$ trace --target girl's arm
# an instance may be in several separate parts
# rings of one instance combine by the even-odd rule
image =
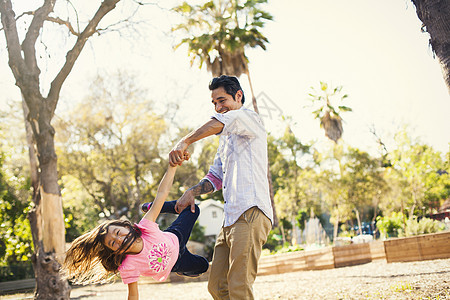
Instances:
[[[144,215],[144,218],[153,222],[155,222],[159,214],[172,186],[173,181],[176,170],[176,166],[169,166],[162,180],[159,185],[156,197],[151,206],[149,211]]]
[[[138,283],[137,281],[129,284],[128,285],[128,300],[137,300],[139,299],[138,288]]]

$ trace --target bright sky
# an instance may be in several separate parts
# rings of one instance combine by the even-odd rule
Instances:
[[[261,95],[258,99],[268,130],[277,134],[281,126],[279,113],[292,117],[295,122],[293,129],[302,142],[316,141],[319,145],[327,142],[317,120],[313,119],[307,98],[311,86],[318,88],[320,81],[343,86],[343,92],[349,95],[344,104],[353,108],[353,112],[344,114],[344,132],[343,139],[346,143],[367,151],[376,152],[377,146],[369,130],[373,125],[389,148],[393,134],[405,124],[410,124],[413,136],[441,151],[449,151],[450,133],[450,98],[442,76],[439,63],[428,46],[428,34],[421,32],[421,25],[411,0],[319,0],[314,1],[296,0],[273,0],[264,8],[275,17],[263,30],[270,42],[266,52],[259,48],[245,52],[250,60],[250,70],[256,95]],[[207,85],[211,78],[205,68],[190,67],[185,47],[174,52],[171,47],[176,43],[168,29],[175,18],[152,7],[145,12],[152,22],[141,35],[142,40],[119,40],[113,34],[95,37],[87,44],[62,90],[59,110],[86,96],[90,79],[99,72],[104,73],[121,69],[137,75],[142,86],[149,89],[149,97],[157,103],[175,102],[181,107],[176,117],[176,123],[195,127],[204,123],[213,112]],[[1,31],[0,70],[0,104],[20,97],[7,63],[4,37]],[[46,66],[51,79],[63,58],[55,62],[49,60]],[[249,103],[251,98],[247,79],[245,75],[240,78]],[[267,116],[264,101],[272,108],[278,107],[271,117]]]

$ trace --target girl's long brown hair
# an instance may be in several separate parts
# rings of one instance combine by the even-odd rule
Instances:
[[[101,224],[92,230],[75,239],[67,251],[62,270],[63,277],[72,281],[77,284],[82,284],[101,283],[108,282],[118,272],[118,268],[124,259],[126,255],[125,253],[136,239],[141,236],[141,230],[126,220],[116,220],[112,221],[107,221]],[[127,228],[131,231],[126,237],[121,247],[115,252],[104,245],[104,240],[110,225],[121,226]]]

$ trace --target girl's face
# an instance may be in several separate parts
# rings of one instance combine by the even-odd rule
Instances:
[[[107,232],[104,239],[104,245],[110,249],[114,251],[116,251],[121,247],[124,242],[125,238],[129,233],[131,231],[127,228],[122,226],[113,225],[109,225]]]

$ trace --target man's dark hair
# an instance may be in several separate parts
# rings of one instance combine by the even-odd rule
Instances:
[[[232,96],[235,101],[235,96],[237,92],[237,91],[241,90],[242,92],[242,98],[241,103],[244,104],[245,100],[244,92],[243,91],[237,78],[233,76],[221,75],[222,76],[213,78],[209,84],[209,88],[211,91],[216,89],[220,87],[223,87],[226,93]]]

